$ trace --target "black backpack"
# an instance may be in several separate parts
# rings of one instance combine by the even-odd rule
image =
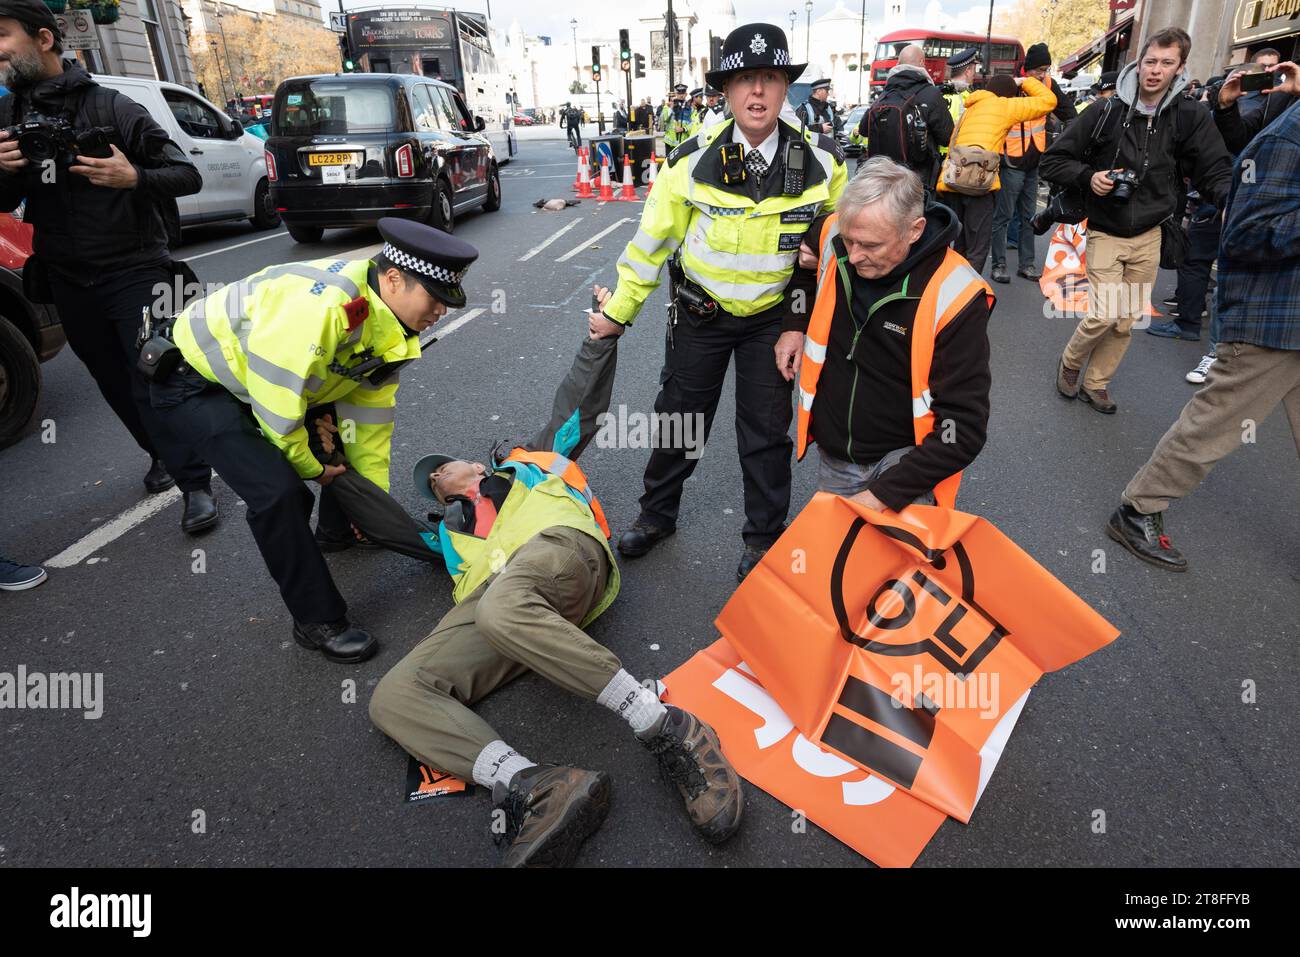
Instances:
[[[914,101],[919,93],[905,98],[899,90],[886,91],[867,112],[867,157],[886,156],[914,170],[928,169],[933,161],[929,144],[929,137],[924,115]]]
[[[64,114],[70,123],[76,125],[77,113],[83,106],[88,126],[105,127],[117,127],[113,106],[117,91],[97,84],[86,89],[81,98],[76,104],[65,104]],[[158,214],[166,231],[169,249],[179,245],[181,240],[181,223],[178,203],[174,197],[148,198],[139,193],[142,203],[150,203]],[[16,94],[12,93],[0,99],[0,127],[7,127],[16,123],[21,117],[14,111],[17,102]],[[123,152],[127,152],[119,131],[111,139]]]

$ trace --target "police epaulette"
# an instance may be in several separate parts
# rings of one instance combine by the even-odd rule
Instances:
[[[363,297],[358,297],[343,305],[348,324],[348,331],[353,331],[367,319],[369,311],[369,302]]]
[[[701,146],[698,134],[684,141],[672,150],[668,155],[666,163],[669,169],[682,158],[698,150]]]
[[[846,157],[838,143],[833,136],[818,133],[816,145],[820,148],[830,153],[838,162],[842,163],[846,162]]]

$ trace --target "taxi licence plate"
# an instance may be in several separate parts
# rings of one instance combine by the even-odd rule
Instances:
[[[354,160],[355,154],[351,152],[334,152],[328,153],[322,152],[309,154],[308,163],[310,167],[327,166],[335,166],[350,165]]]

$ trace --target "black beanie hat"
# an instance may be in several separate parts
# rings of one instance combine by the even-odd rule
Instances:
[[[1051,65],[1051,57],[1047,43],[1037,43],[1028,48],[1024,62],[1024,69],[1026,73],[1034,69]]]
[[[57,39],[61,39],[61,34],[54,16],[49,7],[39,0],[0,0],[0,17],[9,17],[33,28],[48,28]]]

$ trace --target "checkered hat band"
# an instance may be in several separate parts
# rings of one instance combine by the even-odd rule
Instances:
[[[440,282],[452,285],[459,285],[468,271],[468,266],[458,271],[453,271],[417,258],[397,248],[390,243],[385,243],[381,251],[383,255],[400,268],[430,277]]]

